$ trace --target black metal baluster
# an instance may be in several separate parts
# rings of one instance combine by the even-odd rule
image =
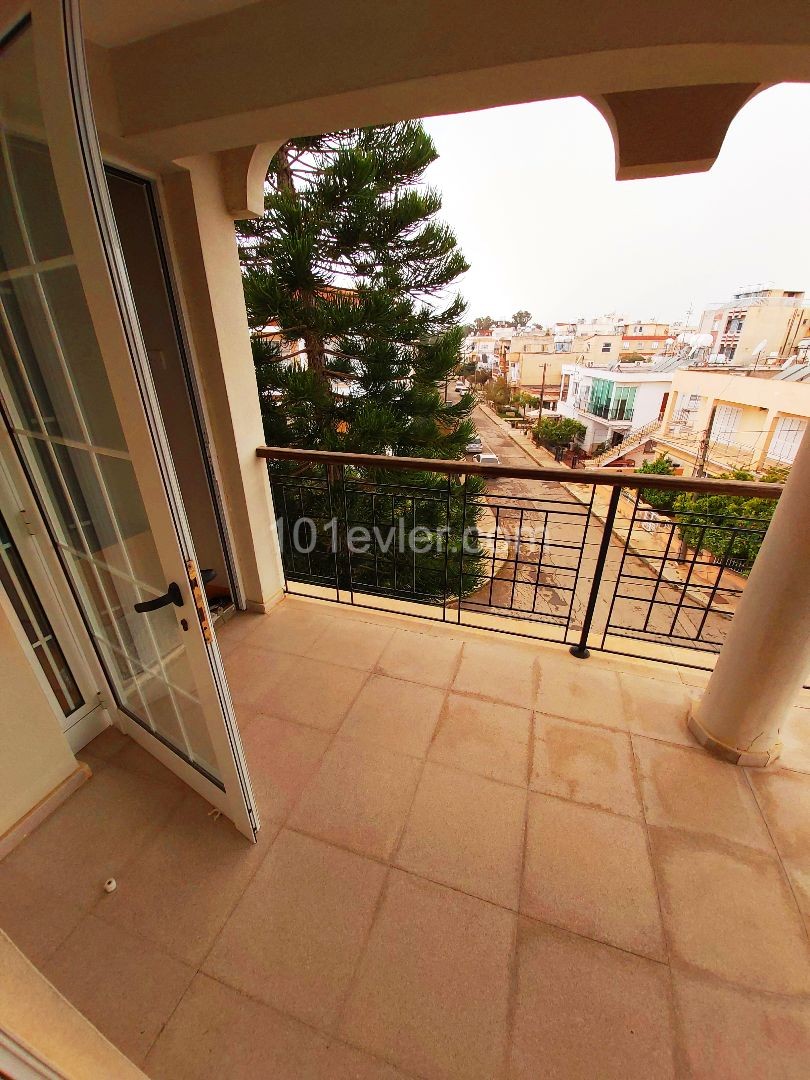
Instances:
[[[601,584],[602,577],[611,541],[613,524],[615,520],[621,488],[617,486],[612,489],[608,510],[604,524],[602,537],[595,567],[593,580],[587,605],[579,642],[570,648],[570,653],[578,658],[588,658],[590,653],[587,647],[587,642]]]

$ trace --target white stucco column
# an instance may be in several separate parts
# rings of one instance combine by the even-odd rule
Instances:
[[[780,752],[780,732],[810,671],[810,438],[804,438],[787,483],[733,619],[728,636],[706,690],[689,717],[689,728],[700,743],[714,754],[739,765],[767,766]]]

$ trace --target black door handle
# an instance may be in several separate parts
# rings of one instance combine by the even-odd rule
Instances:
[[[165,594],[148,601],[139,602],[134,605],[134,610],[139,613],[146,613],[154,611],[171,604],[182,608],[184,601],[180,589],[176,582],[171,582]]]

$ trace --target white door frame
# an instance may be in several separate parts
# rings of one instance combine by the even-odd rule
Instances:
[[[48,536],[47,529],[16,455],[6,426],[0,421],[0,509],[21,561],[33,584],[40,602],[84,702],[66,717],[45,676],[23,629],[19,626],[18,638],[58,719],[72,752],[76,753],[111,723],[103,702],[112,700],[107,682],[68,586],[64,573]],[[19,623],[14,613],[14,624]]]
[[[38,88],[53,169],[76,266],[82,284],[101,357],[124,436],[127,452],[147,515],[165,586],[175,582],[181,607],[171,605],[165,615],[176,622],[179,647],[188,664],[198,710],[196,722],[203,725],[218,776],[196,765],[156,730],[150,730],[119,700],[115,719],[125,731],[231,819],[239,830],[254,841],[258,820],[221,657],[210,627],[210,615],[198,579],[199,573],[118,238],[92,114],[77,0],[33,0],[32,30]]]

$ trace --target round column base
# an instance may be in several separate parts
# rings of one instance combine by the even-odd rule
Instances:
[[[782,748],[781,742],[777,740],[770,749],[763,751],[742,750],[728,745],[722,742],[705,730],[690,709],[687,724],[691,733],[702,747],[714,756],[732,764],[740,766],[764,768],[771,764],[778,758]]]

